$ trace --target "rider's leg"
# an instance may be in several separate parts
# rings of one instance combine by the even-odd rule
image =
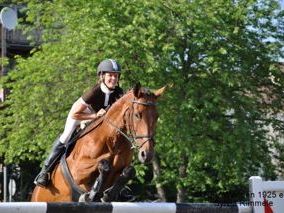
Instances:
[[[65,149],[65,144],[61,143],[58,137],[55,141],[51,152],[45,161],[44,165],[41,171],[36,178],[34,182],[37,185],[44,186],[44,187],[48,185],[49,181],[49,177],[48,173],[52,171],[55,165],[58,161]]]
[[[60,139],[61,143],[67,144],[71,137],[71,136],[76,128],[80,125],[80,121],[78,120],[73,119],[70,114],[69,114],[66,121],[63,133],[61,134]]]
[[[60,159],[65,150],[65,146],[74,131],[78,125],[79,125],[80,121],[75,120],[68,116],[63,134],[58,138],[55,141],[52,150],[50,154],[46,160],[42,169],[38,176],[36,178],[34,182],[37,185],[44,186],[44,187],[48,185],[49,181],[49,174],[53,169],[57,163]]]

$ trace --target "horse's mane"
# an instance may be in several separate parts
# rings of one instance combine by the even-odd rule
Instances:
[[[109,114],[107,113],[109,112],[113,110],[113,109],[118,107],[119,106],[124,104],[128,96],[129,99],[132,94],[133,96],[133,91],[134,90],[130,89],[125,93],[117,100],[112,104],[105,115]]]
[[[132,97],[132,99],[135,98],[130,96],[134,96],[134,89],[132,88],[130,89],[128,89],[127,92],[122,95],[116,102],[111,105],[108,111],[108,112],[111,111],[115,108],[125,103],[125,101],[129,99],[129,101]],[[141,87],[139,90],[141,96],[149,98],[152,97],[156,96],[154,94],[150,89],[145,87]]]

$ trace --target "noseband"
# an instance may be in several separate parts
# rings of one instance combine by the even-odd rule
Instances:
[[[131,145],[131,149],[137,149],[139,150],[147,141],[152,140],[153,140],[154,136],[155,135],[136,135],[136,134],[133,128],[134,127],[133,122],[133,116],[134,112],[133,108],[134,104],[138,104],[146,106],[154,106],[158,105],[154,102],[141,102],[137,100],[134,99],[131,101],[132,105],[131,109],[131,113],[128,118],[128,119],[132,121],[132,124],[127,124],[128,126],[128,133],[123,132],[122,129],[119,128],[110,121],[109,119],[105,118],[105,119],[109,125],[110,124],[113,127],[120,133],[129,141]],[[144,138],[145,140],[142,144],[138,146],[136,140],[138,139],[142,139]],[[129,109],[129,106],[125,111],[124,116],[126,113]]]

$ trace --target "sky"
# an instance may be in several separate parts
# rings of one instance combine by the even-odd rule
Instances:
[[[281,7],[284,11],[284,0],[279,0],[279,1],[281,5]],[[284,62],[284,58],[280,58],[279,60],[280,62]],[[283,49],[283,51],[284,51],[284,50]]]

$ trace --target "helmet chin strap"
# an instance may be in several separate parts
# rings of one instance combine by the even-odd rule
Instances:
[[[102,81],[101,81],[106,87],[107,88],[112,91],[116,88],[110,88],[106,85],[105,80],[105,76],[104,78],[105,73],[103,71],[100,75],[100,77]],[[120,75],[119,73],[117,84],[118,87],[119,85]]]
[[[104,80],[104,78],[102,83],[108,88],[108,89],[112,91],[113,90],[115,89],[113,88],[109,88],[106,84]]]
[[[108,87],[106,83],[105,82],[104,74],[102,74],[102,82],[106,87],[107,88],[111,91],[112,91],[116,88],[112,88]],[[118,82],[117,83],[118,85]]]

